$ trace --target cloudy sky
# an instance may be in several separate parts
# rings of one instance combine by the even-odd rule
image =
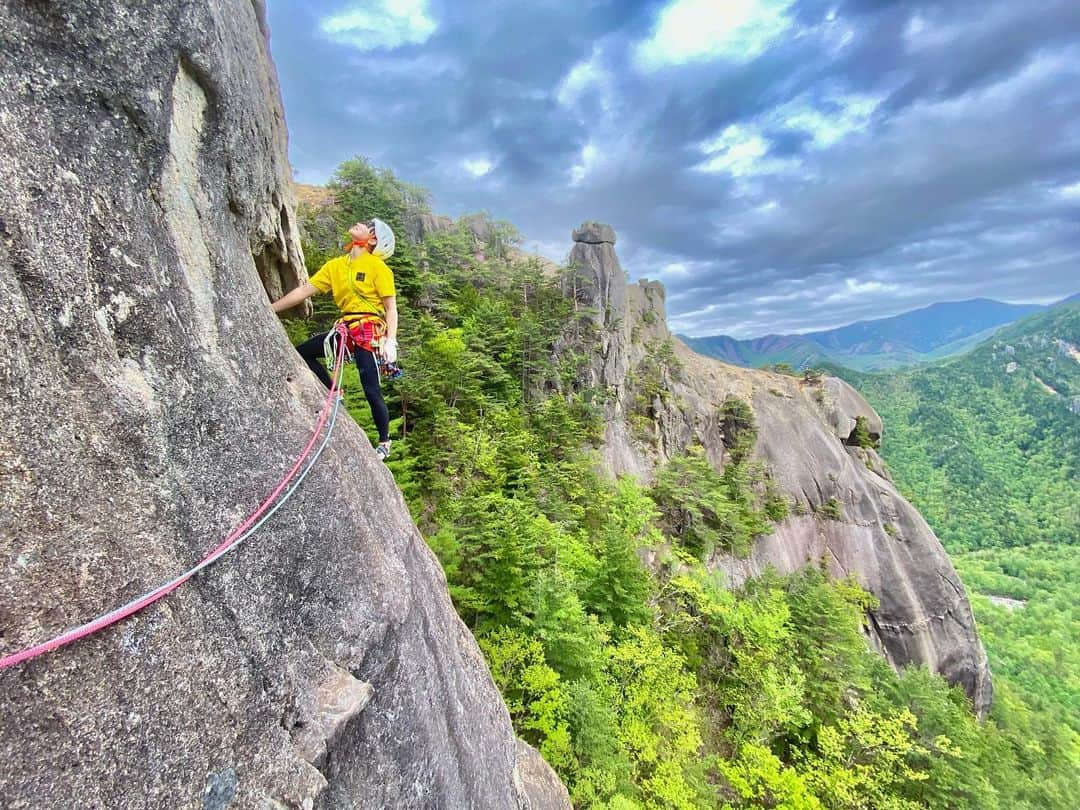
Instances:
[[[272,47],[284,100],[297,181],[324,183],[341,161],[359,154],[432,191],[435,211],[455,215],[483,209],[518,226],[529,249],[565,260],[573,228],[588,218],[608,222],[617,230],[619,259],[632,278],[660,279],[667,287],[669,319],[676,332],[744,337],[818,329],[890,315],[939,301],[985,296],[1011,301],[1052,301],[1080,290],[1080,1],[1050,0],[640,0],[268,0]]]

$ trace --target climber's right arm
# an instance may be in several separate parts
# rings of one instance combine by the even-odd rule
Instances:
[[[293,308],[320,291],[308,281],[288,293],[277,301],[273,303],[272,308],[275,313],[279,313]]]

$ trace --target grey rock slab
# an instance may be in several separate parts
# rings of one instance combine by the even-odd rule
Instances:
[[[522,793],[529,797],[521,810],[571,810],[572,806],[568,792],[553,770],[536,750],[522,740],[518,740],[517,746],[518,756],[515,777],[520,785]]]
[[[262,2],[237,1],[132,3],[72,2],[6,3],[0,14],[0,337],[0,652],[7,654],[85,622],[168,580],[202,558],[272,490],[310,436],[325,395],[289,343],[267,300],[306,279],[296,228],[284,122]],[[454,612],[439,565],[417,532],[393,479],[360,429],[346,417],[301,488],[254,536],[161,602],[92,637],[0,673],[0,795],[6,808],[318,807],[323,808],[517,808],[530,801],[519,780],[519,750],[510,720],[474,640]]]
[[[880,439],[883,433],[883,424],[881,418],[860,393],[846,382],[836,377],[827,377],[819,384],[822,395],[820,404],[825,414],[828,423],[837,437],[846,441],[855,430],[857,417],[864,417],[870,437],[876,441]]]
[[[313,694],[303,695],[305,705],[292,721],[293,730],[292,737],[299,755],[316,767],[324,766],[328,749],[334,749],[347,723],[361,711],[371,699],[373,692],[372,684],[359,681],[343,668],[328,664],[328,672]]]

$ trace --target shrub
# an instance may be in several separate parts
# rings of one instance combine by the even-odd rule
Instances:
[[[817,513],[827,519],[838,521],[843,519],[842,503],[835,497],[831,497],[826,501],[817,507]]]

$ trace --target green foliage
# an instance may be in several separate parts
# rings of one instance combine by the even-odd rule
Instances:
[[[283,320],[284,328],[289,339],[294,345],[298,345],[308,339],[312,335],[310,322],[306,320],[295,319]]]
[[[478,641],[520,736],[538,749],[547,762],[557,769],[564,769],[572,765],[572,755],[568,722],[570,711],[569,695],[558,674],[546,664],[542,645],[520,632],[501,627],[488,635],[479,636]]]
[[[771,477],[765,477],[765,490],[764,511],[769,520],[778,523],[788,517],[792,510],[792,503],[778,487]]]
[[[786,766],[767,746],[746,742],[733,757],[718,760],[718,770],[727,785],[729,802],[724,807],[757,807],[778,808],[782,810],[821,810],[824,806],[807,783],[803,775],[791,767]]]
[[[752,450],[757,437],[757,428],[753,412],[748,403],[734,396],[728,396],[720,407],[721,427],[724,447],[728,450],[733,462],[737,464],[744,460]]]
[[[789,654],[792,638],[790,609],[783,590],[775,580],[738,595],[721,587],[710,577],[693,574],[674,577],[669,583],[665,614],[671,619],[669,642],[680,646],[697,671],[699,687],[717,750],[726,744],[763,743],[796,731],[811,722],[811,715],[803,705],[805,679]]]
[[[831,497],[819,505],[815,511],[824,518],[831,520],[839,521],[843,519],[843,511],[841,502],[835,497]]]
[[[839,368],[834,371],[859,389],[885,420],[882,453],[901,491],[913,501],[949,550],[953,551],[1043,543],[1080,545],[1080,432],[1074,403],[1080,395],[1080,366],[1067,347],[1080,345],[1080,304],[1066,304],[1025,319],[1001,331],[967,355],[945,363],[892,374],[860,374]]]
[[[604,511],[607,517],[597,538],[596,549],[597,568],[585,592],[586,601],[600,618],[618,627],[649,622],[652,616],[647,606],[652,589],[649,577],[637,555],[637,549],[654,545],[661,539],[653,524],[658,514],[652,500],[632,480],[623,478],[617,483],[614,492],[609,495]]]
[[[753,538],[769,531],[771,524],[761,502],[763,498],[751,488],[758,470],[747,464],[730,463],[721,474],[715,471],[701,446],[693,446],[683,455],[671,459],[659,472],[651,494],[659,507],[665,532],[699,560],[707,560],[717,548],[743,555],[748,552]],[[774,502],[773,513],[779,512]]]
[[[883,715],[860,707],[838,721],[836,725],[823,727],[818,735],[816,749],[800,757],[798,768],[824,808],[881,808],[891,810],[916,810],[923,805],[909,800],[900,795],[905,787],[928,778],[924,772],[913,767],[911,762],[922,751],[914,737],[916,718],[906,709]]]
[[[692,808],[698,806],[697,795],[708,792],[704,784],[694,784],[693,774],[697,752],[702,743],[696,716],[692,703],[696,684],[693,675],[685,670],[681,656],[664,645],[659,637],[649,629],[640,626],[632,629],[625,640],[611,651],[607,675],[625,697],[618,704],[616,719],[616,739],[631,761],[631,780],[638,786],[646,808]]]
[[[770,531],[772,522],[781,520],[788,515],[789,504],[770,479],[764,465],[749,460],[757,435],[756,423],[750,406],[738,398],[728,397],[719,409],[724,445],[728,453],[728,462],[721,473],[715,470],[700,446],[693,446],[683,455],[674,457],[660,470],[650,494],[659,507],[664,531],[699,560],[707,560],[717,548],[744,556],[749,550],[753,538]]]
[[[1080,588],[1080,547],[1035,545],[1027,548],[985,550],[958,555],[953,559],[969,592],[996,681],[1006,679],[1031,707],[1056,716],[1074,732],[1080,735]],[[1001,604],[1002,597],[1018,602]]]
[[[820,569],[808,568],[798,577],[789,578],[785,588],[793,639],[792,653],[805,679],[805,694],[817,723],[834,723],[845,713],[851,694],[869,692],[874,661],[866,655],[864,629],[866,612],[878,607],[876,600],[852,580],[830,581]]]
[[[669,387],[669,380],[681,373],[682,367],[674,352],[674,343],[669,339],[652,341],[647,344],[645,356],[630,376],[631,399],[626,414],[633,435],[638,441],[648,444],[654,440],[655,430],[654,424],[658,414],[657,403],[668,404],[672,396]]]
[[[862,415],[855,416],[856,424],[854,429],[847,443],[865,449],[876,449],[880,444],[874,440],[869,432],[867,418]]]
[[[798,376],[796,369],[786,362],[781,362],[763,366],[764,370],[770,371],[788,376]]]

